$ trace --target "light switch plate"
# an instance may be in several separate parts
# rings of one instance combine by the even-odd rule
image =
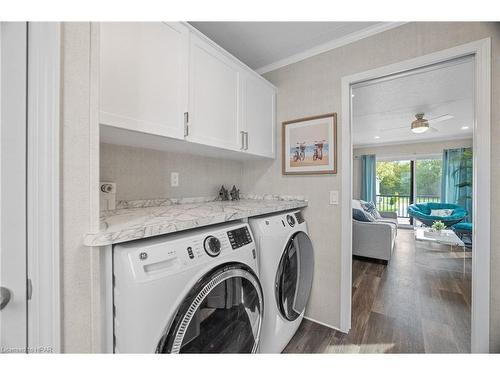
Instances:
[[[170,181],[171,183],[171,187],[178,187],[179,185],[179,173],[177,172],[172,172]]]
[[[339,191],[330,191],[329,204],[332,205],[338,205],[339,203]]]

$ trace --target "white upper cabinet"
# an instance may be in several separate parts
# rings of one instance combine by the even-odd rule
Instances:
[[[240,158],[246,155],[275,158],[275,87],[216,44],[186,24],[157,22],[115,23],[104,22],[100,24],[100,122],[103,126],[102,139],[107,142],[165,149],[176,147],[230,157]]]
[[[239,133],[240,113],[239,93],[240,89],[240,67],[227,55],[207,41],[192,33],[190,39],[189,90],[189,109],[188,134],[187,139],[190,141],[223,148],[237,150],[241,149]]]
[[[249,153],[255,155],[273,158],[275,157],[275,111],[276,95],[275,88],[265,80],[252,74],[247,72],[244,76],[242,84],[242,111],[244,138],[244,150]]]
[[[100,83],[100,124],[152,134],[176,138],[184,138],[184,114],[187,110],[188,50],[189,29],[182,24],[178,23],[144,22],[130,23],[121,22],[117,23],[103,22],[100,28]]]

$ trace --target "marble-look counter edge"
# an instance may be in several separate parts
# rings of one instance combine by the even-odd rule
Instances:
[[[91,247],[102,247],[135,240],[158,236],[201,227],[268,214],[307,207],[308,201],[290,200],[275,200],[277,201],[262,200],[263,207],[255,207],[235,212],[217,212],[211,215],[201,216],[188,220],[164,219],[160,219],[150,224],[147,223],[148,217],[145,215],[151,215],[150,211],[145,209],[144,225],[137,224],[125,225],[115,230],[104,229],[97,233],[90,233],[85,235],[84,240],[84,245]],[[166,210],[174,208],[181,211],[183,205],[176,205],[174,206],[156,207],[160,210]],[[138,218],[141,214],[141,209],[135,209]],[[204,204],[199,202],[198,207],[203,209]],[[121,213],[128,211],[128,209],[121,209]],[[207,202],[207,206],[214,203],[212,202]],[[113,215],[107,215],[106,217],[113,217]],[[219,202],[222,208],[223,203]]]

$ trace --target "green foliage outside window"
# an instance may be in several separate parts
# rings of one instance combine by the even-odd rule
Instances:
[[[410,161],[379,161],[377,164],[377,178],[380,183],[379,194],[384,195],[410,195]]]
[[[377,164],[377,178],[380,182],[379,195],[401,195],[406,196],[410,195],[411,184],[410,161],[379,161]],[[416,190],[417,196],[439,196],[441,183],[441,167],[442,163],[441,159],[416,160]]]

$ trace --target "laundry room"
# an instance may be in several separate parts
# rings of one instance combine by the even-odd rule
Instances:
[[[101,265],[101,275],[113,275],[113,286],[102,279],[101,292],[105,299],[103,307],[113,313],[112,324],[105,320],[102,324],[104,352],[247,352],[278,353],[283,352],[305,318],[333,325],[337,313],[331,299],[318,298],[320,284],[314,285],[314,274],[323,274],[334,282],[334,275],[327,275],[328,263],[318,262],[309,232],[307,220],[326,219],[327,212],[310,216],[308,206],[318,190],[329,200],[325,185],[336,186],[336,116],[307,119],[291,126],[304,129],[294,136],[310,138],[325,138],[323,161],[330,157],[329,164],[310,167],[310,171],[277,172],[279,180],[273,180],[280,151],[277,88],[269,78],[262,77],[202,33],[194,23],[102,23],[90,25],[91,36],[99,40],[99,75],[94,78],[99,84],[99,201],[100,231],[85,233],[84,245],[108,250]],[[159,289],[177,283],[183,287],[165,300],[156,317],[150,316],[143,325],[133,323],[142,320],[141,312],[131,309],[130,302],[157,306],[155,290],[140,289],[154,280]],[[185,40],[189,40],[190,62],[187,71],[180,56],[172,60],[159,45],[168,43],[183,52]],[[173,79],[183,88],[182,73],[187,81],[187,102],[183,90],[168,89],[170,108],[158,99],[158,91]],[[206,298],[197,305],[189,299],[201,292],[206,293]],[[244,269],[222,270],[230,263],[241,264]],[[139,55],[155,57],[146,68]],[[254,301],[251,307],[236,303],[237,299]],[[220,94],[207,97],[208,91],[220,86]],[[317,188],[303,190],[315,181],[320,182]],[[226,248],[239,249],[239,253],[225,254]],[[175,253],[163,253],[167,247],[176,247]],[[236,339],[242,335],[253,337],[251,341]],[[272,176],[256,176],[270,169]],[[126,265],[129,258],[137,261],[136,265]],[[232,100],[235,106],[231,112],[227,106]],[[142,274],[142,280],[132,278],[138,272]],[[218,277],[226,280],[212,286]],[[165,72],[164,64],[170,64],[171,70]],[[241,104],[235,101],[235,95],[241,96]],[[241,276],[229,276],[239,272],[248,272]],[[185,313],[194,309],[196,313],[192,316]],[[253,258],[246,262],[248,250]],[[234,221],[242,223],[234,229]],[[114,69],[119,60],[121,69]]]
[[[320,15],[298,18],[259,0],[251,4],[260,15],[241,18],[230,13],[233,3],[225,0],[227,15],[212,2],[177,13],[162,9],[147,17],[137,14],[93,17],[84,4],[79,18],[48,16],[46,21],[21,17],[0,22],[0,356],[17,353],[74,354],[110,364],[106,371],[121,372],[122,361],[130,361],[129,371],[142,372],[212,371],[215,367],[242,374],[260,372],[242,361],[276,361],[282,373],[298,359],[324,365],[351,372],[361,365],[386,373],[392,354],[445,354],[443,371],[453,371],[464,353],[500,353],[500,275],[499,188],[500,132],[493,126],[499,119],[500,72],[500,23],[481,20],[425,21],[413,13],[390,16],[386,6],[369,16],[353,16],[337,20],[334,16],[340,4],[330,4]],[[344,356],[343,354],[384,353],[383,367],[368,363],[374,356]],[[296,373],[318,372],[315,367],[296,366]],[[403,356],[398,373],[414,365]]]
[[[397,262],[378,267],[376,257],[351,260],[358,254],[358,236],[349,208],[350,177],[359,180],[342,167],[352,151],[341,140],[345,126],[340,115],[351,86],[341,86],[342,78],[372,68],[365,60],[345,61],[346,51],[356,55],[374,40],[403,31],[412,36],[414,25],[394,23],[354,23],[348,28],[328,24],[188,22],[63,23],[61,36],[69,47],[62,49],[64,67],[63,90],[63,170],[67,191],[87,197],[76,206],[68,193],[63,196],[63,216],[75,218],[64,223],[63,246],[71,250],[64,259],[64,286],[77,281],[88,288],[88,296],[75,295],[69,287],[62,290],[66,303],[62,321],[67,351],[93,351],[110,353],[197,352],[293,353],[350,352],[434,352],[445,347],[452,351],[470,351],[471,344],[465,336],[451,339],[448,346],[438,345],[431,331],[397,327],[394,335],[409,335],[415,339],[407,344],[398,336],[388,348],[382,344],[386,336],[371,337],[380,327],[380,305],[400,302],[384,286],[385,275]],[[352,33],[359,27],[360,39],[303,59],[298,56],[280,60],[257,42],[251,54],[227,35],[237,36],[242,40],[264,39],[273,34],[278,45],[298,28],[311,37],[320,32]],[[405,226],[403,217],[397,217],[401,232],[388,248],[393,254],[403,247],[403,239],[427,228]],[[160,302],[154,296],[166,285],[180,285]],[[129,303],[140,300],[142,306],[155,306],[154,313],[146,316]],[[467,279],[473,253],[465,251],[461,267]],[[470,126],[460,124],[452,137],[470,136]],[[466,301],[454,304],[458,315],[467,314]],[[88,122],[86,129],[70,120],[75,116]],[[93,325],[91,331],[80,329],[76,321]],[[90,313],[81,310],[81,304],[92,300]],[[441,309],[438,299],[425,305]],[[402,100],[402,88],[395,95],[395,100]],[[455,116],[447,115],[442,118],[444,124]],[[370,199],[382,206],[379,195]],[[410,124],[415,111],[410,109],[408,117]],[[91,74],[82,78],[81,70],[88,70]],[[420,241],[410,240],[411,246],[421,245]],[[338,67],[334,75],[327,66]],[[404,308],[392,314],[406,314]],[[82,102],[82,93],[90,99]],[[461,250],[460,237],[455,244]],[[412,54],[402,53],[401,60]],[[431,33],[428,28],[417,33]],[[428,116],[422,116],[424,127]],[[440,31],[438,24],[429,25]]]
[[[107,301],[113,301],[113,342],[108,342],[107,351],[119,353],[257,353],[279,353],[283,351],[303,320],[312,286],[314,270],[314,253],[305,218],[307,195],[293,196],[269,188],[258,195],[246,175],[247,168],[260,160],[257,155],[248,161],[236,151],[213,148],[184,150],[170,140],[148,148],[133,138],[115,137],[116,129],[101,123],[100,136],[100,219],[107,229],[86,236],[85,245],[108,248],[112,258],[110,264],[104,263],[104,272],[113,274],[114,282]],[[131,303],[156,307],[157,316],[150,315],[142,325],[142,312],[133,309]],[[274,90],[269,98],[274,112],[268,114],[271,138],[275,138]],[[157,294],[167,286],[173,291],[172,295],[157,302]],[[193,298],[202,293],[206,296],[202,301]],[[274,294],[281,302],[275,307]],[[174,252],[164,253],[167,248],[173,248]],[[267,165],[272,158],[266,157],[264,161]],[[274,288],[277,276],[279,287]]]
[[[81,284],[87,284],[93,308],[90,315],[80,309],[85,297],[63,287],[66,302],[63,320],[67,351],[130,352],[247,352],[292,353],[354,350],[344,343],[351,321],[345,307],[351,279],[342,253],[351,221],[343,219],[342,191],[346,191],[340,164],[342,154],[340,113],[342,94],[338,80],[353,69],[341,64],[336,77],[319,67],[330,64],[346,49],[358,51],[352,44],[278,68],[266,67],[264,51],[257,62],[235,47],[222,31],[229,27],[242,38],[257,25],[192,22],[62,24],[62,36],[70,48],[63,48],[64,61],[71,61],[64,74],[63,119],[67,119],[63,152],[63,170],[68,190],[89,197],[85,206],[73,204],[70,194],[63,196],[63,215],[76,218],[65,223],[63,246],[75,248],[64,260],[66,286],[77,276]],[[138,287],[162,288],[162,283],[183,285],[147,319],[127,301],[144,300],[143,306],[156,305],[153,292]],[[352,338],[355,351],[373,350],[365,333]],[[288,34],[287,25],[262,24],[263,30]],[[88,114],[89,127],[74,126],[71,116]],[[376,26],[390,34],[405,27],[392,23]],[[72,91],[76,84],[86,89],[90,102],[81,101],[82,90]],[[235,292],[242,301],[254,300],[252,307],[235,303]],[[74,320],[94,325],[92,330],[81,330]],[[240,264],[242,268],[223,272],[226,263]],[[197,292],[206,294],[202,302],[192,299]],[[86,69],[92,73],[85,79],[77,72]],[[239,340],[240,334],[253,337],[253,341]],[[354,311],[353,322],[366,313]],[[176,250],[162,253],[162,246]],[[215,330],[221,335],[211,343]],[[214,286],[216,278],[225,280]],[[83,236],[83,243],[74,240]]]

